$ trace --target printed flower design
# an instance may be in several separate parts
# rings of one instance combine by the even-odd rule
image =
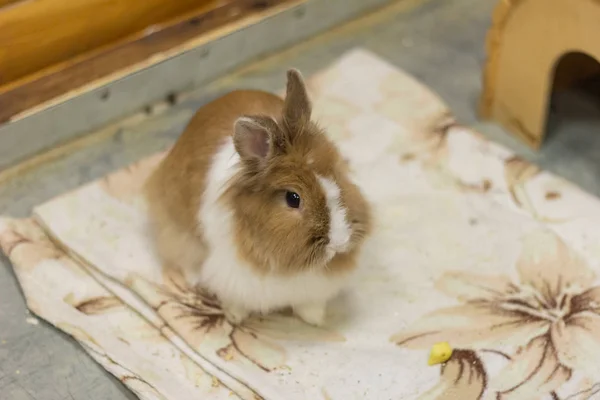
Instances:
[[[89,353],[93,358],[124,383],[132,391],[142,398],[152,398],[162,400],[166,400],[164,396],[149,382],[142,376],[136,374],[127,368],[115,361],[105,349],[86,331],[80,327],[70,323],[64,322],[57,322],[56,327],[66,333],[85,346],[85,351]]]
[[[541,169],[537,166],[524,160],[517,156],[513,156],[504,162],[504,176],[510,196],[515,205],[532,215],[535,219],[549,223],[564,222],[559,220],[554,220],[540,216],[533,203],[527,191],[526,186],[528,182],[536,177],[541,173]]]
[[[165,340],[162,332],[143,319],[135,318],[130,318],[130,309],[121,299],[113,295],[98,296],[89,298],[77,299],[73,293],[69,293],[63,300],[68,304],[72,306],[80,312],[91,317],[111,313],[111,321],[120,321],[114,324],[111,330],[114,335],[121,341],[128,345],[132,338],[148,343],[161,343]]]
[[[418,82],[408,77],[399,80],[396,74],[390,74],[381,80],[379,84],[378,90],[381,95],[379,101],[375,106],[377,112],[395,122],[399,125],[405,127],[413,136],[409,139],[421,140],[432,132],[432,120],[436,126],[441,115],[443,119],[454,119],[447,107],[441,99]]]
[[[450,129],[458,125],[454,116],[440,98],[412,78],[405,76],[401,79],[395,74],[390,74],[379,82],[378,90],[381,95],[379,101],[374,107],[378,114],[387,118],[402,128],[402,132],[396,135],[394,142],[390,149],[400,156],[399,162],[404,163],[419,159],[428,170],[439,171],[448,158],[448,151],[447,140]]]
[[[465,130],[456,121],[454,115],[442,109],[436,116],[420,122],[419,130],[409,131],[395,136],[393,143],[389,147],[392,152],[398,155],[400,165],[415,161],[420,164],[427,176],[428,181],[435,187],[450,188],[463,192],[485,193],[491,190],[493,185],[490,179],[483,178],[476,182],[467,182],[458,175],[451,167],[451,158],[456,157],[449,143],[451,139],[450,135],[465,134]],[[475,132],[468,131],[468,136],[475,136],[477,142],[488,143],[482,138]]]
[[[15,266],[24,271],[31,271],[42,262],[48,260],[59,260],[67,257],[46,235],[40,226],[32,219],[15,220],[6,218],[0,219],[0,250],[12,261]],[[84,273],[77,269],[72,269],[78,271],[79,274]]]
[[[227,361],[250,362],[263,370],[268,372],[280,368],[285,368],[286,350],[276,342],[277,340],[335,342],[346,341],[342,335],[325,329],[311,326],[290,315],[272,315],[247,319],[240,325],[233,325],[227,320],[218,300],[213,296],[196,289],[190,288],[181,274],[173,270],[168,270],[164,275],[164,284],[159,286],[138,277],[132,278],[127,284],[134,290],[141,294],[164,320],[193,348],[215,349],[218,356]]]
[[[428,181],[435,187],[455,189],[462,192],[485,193],[493,189],[492,181],[484,177],[474,182],[464,180],[451,166],[452,159],[457,157],[453,149],[450,141],[456,139],[456,135],[465,135],[465,130],[456,121],[453,115],[445,111],[440,113],[435,117],[423,122],[422,130],[410,132],[407,139],[396,138],[392,148],[396,154],[400,155],[400,164],[415,161],[419,162],[427,176]],[[487,143],[483,138],[477,137],[476,132],[468,131],[469,136],[476,136],[476,142]]]
[[[497,393],[499,399],[533,399],[543,393],[553,393],[569,380],[574,370],[592,378],[600,375],[600,305],[600,286],[594,285],[595,274],[578,255],[570,249],[555,235],[547,231],[537,231],[525,237],[522,253],[516,264],[519,279],[516,283],[506,276],[491,276],[468,272],[447,272],[437,281],[436,288],[457,299],[463,304],[434,311],[420,319],[408,329],[393,336],[391,341],[406,348],[424,349],[439,341],[449,341],[455,348],[475,350],[493,349],[498,352],[517,348],[506,366],[490,380],[489,389]]]
[[[166,155],[166,151],[152,155],[123,169],[108,175],[98,182],[100,187],[108,194],[114,198],[119,200],[124,203],[134,205],[139,199],[139,194],[141,194],[143,186],[150,175]]]
[[[79,311],[87,315],[96,315],[103,314],[112,310],[120,308],[124,306],[124,304],[118,297],[112,296],[100,296],[82,300],[77,302],[73,297],[73,293],[69,295],[64,298],[64,301],[76,308]]]
[[[450,360],[442,365],[440,382],[427,392],[419,396],[418,400],[435,400],[458,399],[464,400],[477,399],[481,398],[485,390],[487,383],[487,377],[485,369],[481,360],[474,351],[464,350],[455,350]]]
[[[399,162],[403,163],[415,160],[421,160],[427,168],[437,168],[447,160],[448,156],[448,149],[447,144],[448,134],[451,128],[458,125],[453,115],[446,111],[441,111],[437,116],[421,123],[422,126],[417,130],[409,131],[404,135],[398,135],[391,147],[392,151],[400,156]]]
[[[577,385],[577,391],[564,399],[565,400],[596,400],[600,394],[600,382],[595,383],[590,379],[584,379]]]
[[[519,157],[514,156],[505,161],[504,165],[505,179],[509,192],[514,203],[518,206],[528,211],[533,214],[534,212],[531,202],[524,189],[525,184],[540,173],[539,167],[524,160]]]

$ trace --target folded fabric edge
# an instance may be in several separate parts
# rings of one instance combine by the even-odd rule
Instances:
[[[49,241],[54,245],[56,250],[62,253],[67,258],[79,267],[97,283],[110,293],[118,297],[123,304],[145,321],[151,325],[179,351],[187,358],[189,357],[163,330],[159,329],[145,316],[125,301],[106,285],[106,279],[111,279],[87,265],[85,261],[74,255],[51,236],[40,221],[35,216],[19,219],[8,217],[0,216],[0,250],[7,258],[12,266],[28,310],[35,316],[68,335],[79,344],[88,355],[124,384],[141,399],[167,399],[140,376],[132,372],[126,365],[122,365],[106,355],[95,349],[95,341],[86,334],[81,335],[78,329],[71,329],[69,324],[57,325],[40,310],[36,303],[27,294],[28,290],[23,284],[20,268],[17,267],[17,263],[11,258],[11,252],[19,245],[28,241],[28,239],[17,234],[13,228],[21,224],[32,223],[39,227]],[[223,386],[243,399],[259,400],[263,398],[253,390],[241,382],[237,380],[208,361],[201,358],[201,360],[189,359],[208,375],[214,378]],[[1,240],[3,235],[14,234],[12,240]],[[123,380],[119,375],[123,370],[130,379]],[[117,281],[114,285],[120,285]]]
[[[52,322],[46,315],[39,311],[35,303],[32,302],[30,297],[26,295],[28,289],[23,286],[21,274],[19,268],[15,268],[15,263],[10,257],[11,250],[19,244],[25,239],[17,239],[17,242],[7,248],[0,239],[0,249],[9,261],[17,278],[20,290],[22,294],[29,312],[46,323],[66,334],[79,344],[84,351],[96,362],[102,366],[105,370],[120,381],[137,396],[141,399],[166,399],[149,383],[126,367],[116,362],[100,352],[94,349],[93,339],[84,337],[75,331],[67,329],[66,326],[61,327]],[[22,222],[31,221],[31,218],[16,219],[0,216],[0,236],[9,231],[11,227]],[[132,379],[121,379],[124,371]]]
[[[193,349],[184,341],[174,341],[173,337],[180,338],[165,321],[157,314],[150,315],[141,312],[140,307],[136,307],[129,299],[132,298],[139,302],[146,304],[138,295],[113,278],[107,275],[98,269],[91,263],[75,251],[67,246],[51,232],[43,220],[34,210],[32,217],[33,221],[39,226],[52,243],[85,271],[100,285],[117,297],[128,307],[156,329],[179,351],[189,358],[191,353],[198,356],[190,359],[208,374],[214,377],[224,386],[242,398],[254,400],[263,399],[278,399],[279,397],[262,388],[255,388],[213,363],[201,354]],[[122,296],[126,292],[129,296]]]

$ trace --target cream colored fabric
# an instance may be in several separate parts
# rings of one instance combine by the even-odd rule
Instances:
[[[600,202],[569,183],[538,169],[455,122],[444,104],[418,82],[369,53],[357,49],[309,80],[316,116],[349,159],[354,176],[375,206],[376,231],[367,244],[360,272],[352,287],[330,306],[325,328],[310,327],[288,314],[254,317],[237,327],[227,322],[216,300],[189,288],[183,277],[165,273],[154,256],[147,237],[145,206],[138,190],[162,153],[38,206],[31,220],[2,219],[0,223],[0,244],[13,263],[31,310],[80,342],[87,352],[143,399],[262,398],[271,400],[360,399],[590,399],[600,388]],[[456,350],[445,366],[427,366],[429,346],[447,340]]]

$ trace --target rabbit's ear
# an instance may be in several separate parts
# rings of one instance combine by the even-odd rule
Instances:
[[[286,95],[283,113],[283,119],[288,128],[292,130],[301,130],[311,118],[312,107],[302,75],[297,69],[290,69],[287,73],[287,86]]]
[[[274,137],[277,131],[277,124],[272,118],[264,117],[257,117],[245,116],[237,119],[234,125],[234,132],[233,137],[236,150],[243,160],[253,160],[261,162],[268,158],[273,153]]]

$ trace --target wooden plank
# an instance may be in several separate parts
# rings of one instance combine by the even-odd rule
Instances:
[[[225,2],[220,6],[207,11],[202,10],[187,17],[183,20],[144,36],[131,38],[130,40],[78,60],[72,61],[49,73],[27,82],[0,89],[0,123],[7,122],[13,117],[30,108],[107,76],[119,70],[129,67],[175,47],[189,40],[218,27],[283,4],[298,2],[294,0],[238,0]]]
[[[332,35],[349,30],[374,26],[386,19],[422,4],[424,0],[297,0],[247,16],[233,23],[209,31],[164,52],[156,54],[149,58],[38,105],[15,116],[8,123],[0,124],[0,170],[19,163],[58,145],[68,142],[86,133],[142,110],[147,105],[166,98],[172,98],[172,94],[188,91],[212,81],[241,66],[326,31],[381,7],[388,6],[354,23],[335,30]]]
[[[179,0],[175,1],[153,0],[37,0],[17,3],[11,7],[7,7],[0,12],[0,72],[0,84],[5,84],[49,66],[76,56],[144,30],[153,25],[162,23],[194,10],[215,8],[232,0]]]
[[[0,8],[7,6],[12,4],[13,5],[16,3],[25,1],[27,0],[0,0]]]

